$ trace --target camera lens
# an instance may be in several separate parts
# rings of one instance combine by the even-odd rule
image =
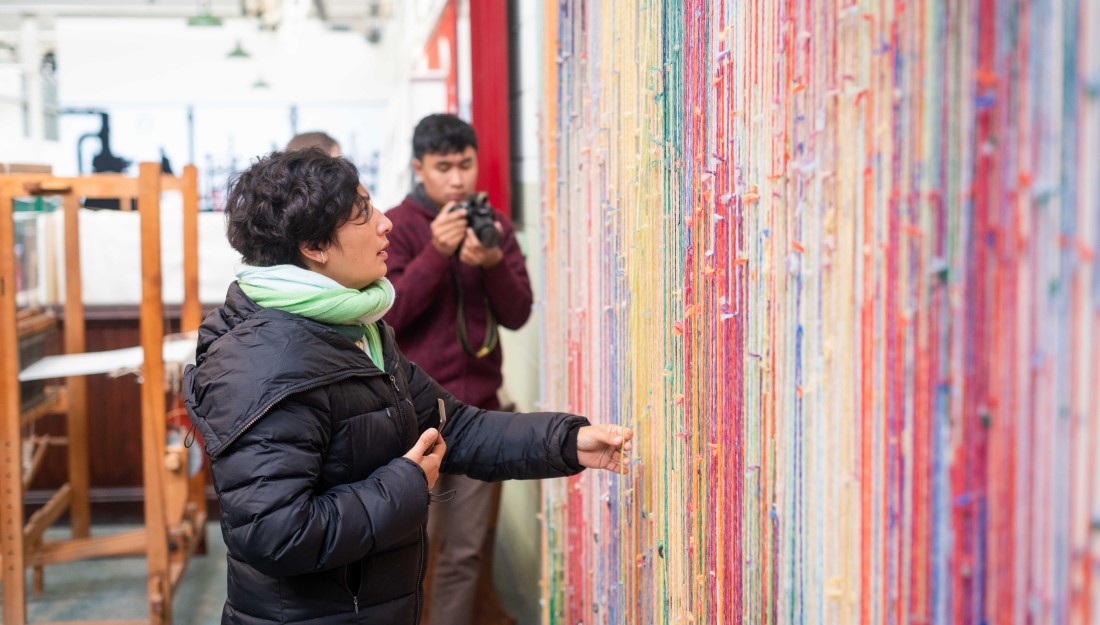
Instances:
[[[467,202],[462,202],[454,205],[451,210],[466,209],[467,226],[472,229],[482,246],[489,248],[499,247],[500,241],[500,234],[495,225],[496,220],[494,210],[487,200],[487,196],[483,192],[477,194]]]
[[[487,248],[494,248],[499,246],[500,240],[500,234],[493,223],[483,224],[474,229],[477,236],[482,245]]]

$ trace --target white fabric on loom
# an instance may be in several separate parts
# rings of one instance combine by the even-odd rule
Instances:
[[[19,381],[28,381],[97,374],[126,373],[140,370],[144,360],[142,347],[131,347],[109,351],[59,355],[44,357],[21,371],[19,375]],[[164,340],[163,355],[164,362],[183,365],[193,363],[197,344],[197,333],[191,333],[187,335],[175,335]]]
[[[95,210],[81,209],[79,213],[83,302],[85,306],[139,304],[141,299],[141,252],[139,214],[135,211]],[[235,272],[241,266],[239,254],[231,248],[226,238],[224,212],[201,212],[198,217],[199,300],[204,303],[217,304],[223,301],[228,286],[235,278]],[[181,303],[183,290],[182,203],[178,193],[165,192],[161,201],[161,249],[163,299],[166,304]],[[49,294],[44,303],[62,303],[65,294],[63,214],[59,211],[39,215],[48,238],[47,243],[51,273],[46,279],[50,283]]]

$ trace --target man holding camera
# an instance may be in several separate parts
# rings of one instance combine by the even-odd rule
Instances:
[[[476,133],[471,126],[454,115],[438,114],[421,119],[413,133],[413,168],[421,183],[396,207],[385,213],[394,225],[389,235],[389,277],[397,297],[385,319],[395,330],[398,344],[404,353],[459,400],[486,409],[498,409],[502,354],[497,338],[497,326],[518,330],[530,316],[533,298],[525,262],[508,219],[492,209],[482,194],[475,194],[478,172]],[[432,505],[429,516],[429,532],[437,553],[428,613],[431,625],[462,625],[471,622],[483,543],[489,523],[492,494],[491,485],[457,475],[441,475],[435,489],[443,500]],[[453,490],[454,500],[445,500]]]

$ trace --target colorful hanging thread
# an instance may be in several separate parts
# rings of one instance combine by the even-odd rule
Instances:
[[[634,465],[628,478],[592,472],[546,484],[544,506],[545,623],[778,623],[943,624],[1100,622],[1100,306],[1100,3],[1078,0],[682,0],[658,2],[564,0],[545,4],[544,155],[543,402],[635,428]]]

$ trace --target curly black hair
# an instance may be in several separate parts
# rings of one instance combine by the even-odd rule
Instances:
[[[352,218],[369,217],[372,209],[368,196],[361,192],[357,168],[345,158],[332,156],[318,148],[273,153],[261,158],[231,180],[225,212],[228,242],[242,255],[243,262],[253,266],[269,266],[283,264],[303,266],[299,246],[303,244],[312,249],[321,249],[332,243],[337,229]]]
[[[434,114],[421,119],[415,128],[412,141],[414,158],[421,161],[425,154],[434,154],[445,155],[464,152],[467,147],[473,147],[476,152],[478,148],[476,134],[471,125],[454,115],[450,114]]]

